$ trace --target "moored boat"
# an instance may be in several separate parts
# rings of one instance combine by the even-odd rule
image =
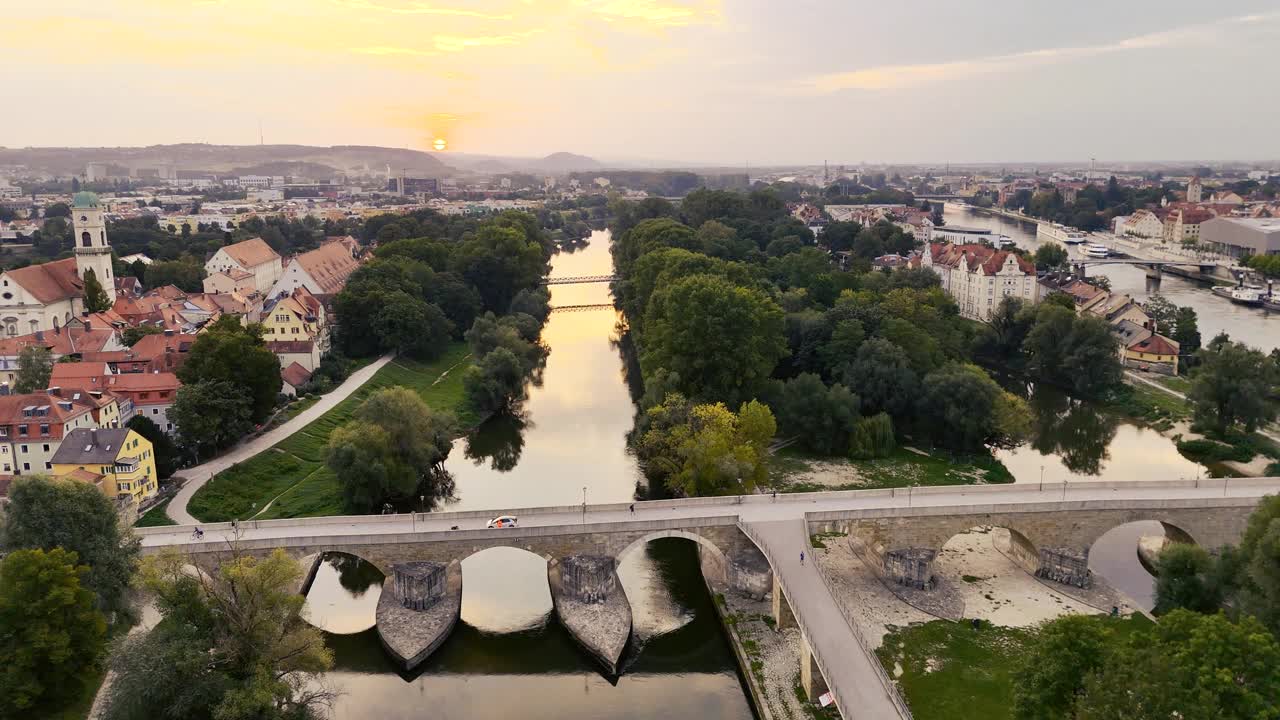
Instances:
[[[1238,285],[1236,286],[1215,286],[1211,289],[1214,294],[1227,299],[1234,303],[1249,306],[1264,306],[1264,295],[1263,288],[1247,285]],[[1280,309],[1279,303],[1276,309]]]

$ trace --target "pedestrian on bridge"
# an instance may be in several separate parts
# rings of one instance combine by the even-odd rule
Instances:
[[[804,565],[805,555],[804,551],[800,551],[800,563],[802,566]]]
[[[635,507],[634,503],[629,506],[630,513],[634,515],[635,511]]]

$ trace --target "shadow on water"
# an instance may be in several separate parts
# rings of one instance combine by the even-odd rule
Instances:
[[[1114,415],[1099,411],[1090,403],[1069,397],[1067,394],[1053,388],[1041,387],[1030,395],[1029,404],[1034,416],[1033,435],[1030,446],[1044,455],[1057,454],[1068,471],[1081,475],[1100,475],[1104,464],[1110,458],[1109,449],[1117,434],[1119,419]]]

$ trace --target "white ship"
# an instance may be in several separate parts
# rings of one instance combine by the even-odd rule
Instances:
[[[1089,243],[1084,246],[1084,254],[1091,258],[1107,258],[1110,254],[1110,249],[1103,245],[1096,243]]]
[[[1063,244],[1072,245],[1084,243],[1087,237],[1086,232],[1059,224],[1040,223],[1037,228],[1037,239],[1041,241],[1051,241]]]

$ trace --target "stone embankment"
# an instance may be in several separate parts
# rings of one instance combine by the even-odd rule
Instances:
[[[381,643],[405,671],[412,671],[444,643],[459,618],[462,598],[462,573],[460,563],[455,561],[448,564],[433,562],[416,562],[397,564],[392,567],[392,576],[385,585],[376,610],[376,625]]]
[[[632,628],[632,613],[625,591],[617,576],[615,559],[607,556],[574,555],[548,562],[548,581],[555,610],[560,621],[580,645],[612,675],[618,674],[620,660],[630,637]]]

